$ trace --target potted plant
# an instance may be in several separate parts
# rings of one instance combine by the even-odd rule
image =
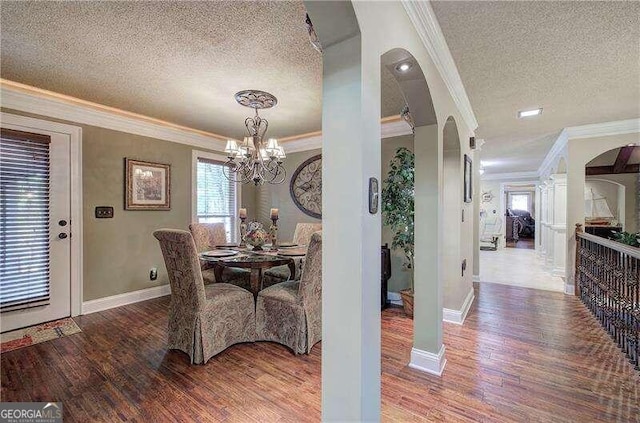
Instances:
[[[640,232],[636,233],[620,232],[613,232],[613,239],[618,242],[634,247],[639,248],[640,246]]]
[[[415,158],[414,153],[406,148],[402,147],[396,150],[396,154],[390,163],[390,168],[386,178],[383,183],[381,208],[383,216],[383,221],[394,233],[391,248],[401,250],[404,254],[406,260],[404,264],[410,273],[410,287],[400,291],[405,312],[408,316],[413,317],[413,293],[414,243],[414,176]]]

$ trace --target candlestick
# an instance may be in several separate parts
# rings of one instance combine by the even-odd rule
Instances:
[[[247,217],[247,209],[245,208],[240,208],[239,211],[239,218],[242,219],[246,219]]]
[[[243,248],[246,247],[246,235],[247,231],[246,218],[246,208],[245,210],[245,215],[244,217],[240,217],[241,222],[240,227],[240,242],[239,247]]]
[[[271,238],[271,250],[275,251],[278,249],[277,238],[277,229],[278,231],[277,223],[278,219],[277,214],[277,208],[276,210],[275,208],[276,212],[274,216],[273,211],[274,209],[272,209],[272,219],[271,217],[272,223],[270,228]]]

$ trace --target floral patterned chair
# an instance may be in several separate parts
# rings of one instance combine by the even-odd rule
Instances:
[[[171,301],[169,311],[168,338],[168,348],[181,350],[190,356],[191,363],[204,364],[212,357],[234,344],[244,342],[253,342],[255,338],[255,323],[254,298],[252,293],[235,285],[220,283],[204,286],[194,240],[189,232],[180,230],[160,229],[152,234],[158,239],[163,254],[171,288]]]
[[[292,242],[301,246],[305,245],[309,245],[313,233],[322,230],[322,223],[297,223]],[[268,287],[277,283],[289,280],[291,278],[290,271],[288,266],[279,266],[266,270],[264,273],[262,282],[264,287]],[[296,265],[296,280],[300,280],[300,276],[304,263],[304,258],[294,258]]]
[[[309,353],[314,344],[321,340],[322,330],[322,232],[317,232],[312,235],[309,245],[301,279],[297,281],[289,281],[278,283],[259,292],[256,305],[256,340],[277,342],[291,348],[295,354],[304,353]]]
[[[196,248],[198,253],[215,249],[217,245],[228,243],[225,225],[222,223],[191,223],[189,229],[195,242]],[[250,284],[250,271],[238,268],[227,267],[223,270],[222,281],[216,281],[213,267],[213,263],[201,260],[201,267],[203,279],[206,284],[221,282],[230,283],[244,288],[249,290]]]

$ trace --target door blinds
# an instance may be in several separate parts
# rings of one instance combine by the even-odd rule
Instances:
[[[2,312],[48,304],[50,296],[50,259],[49,210],[50,161],[49,157],[50,137],[41,135],[2,129],[0,141],[0,308]]]

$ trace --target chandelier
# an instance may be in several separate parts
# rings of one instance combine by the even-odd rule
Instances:
[[[235,99],[240,105],[254,109],[256,115],[245,118],[245,125],[249,135],[244,137],[244,141],[240,145],[234,140],[228,140],[225,149],[228,159],[225,164],[223,172],[226,178],[234,182],[248,183],[252,182],[257,186],[265,183],[276,184],[282,184],[286,177],[286,171],[283,165],[283,160],[286,156],[283,147],[278,145],[277,139],[271,137],[265,142],[264,137],[268,128],[268,121],[257,114],[259,109],[271,108],[277,104],[277,98],[268,92],[253,90],[244,90],[235,94]]]

